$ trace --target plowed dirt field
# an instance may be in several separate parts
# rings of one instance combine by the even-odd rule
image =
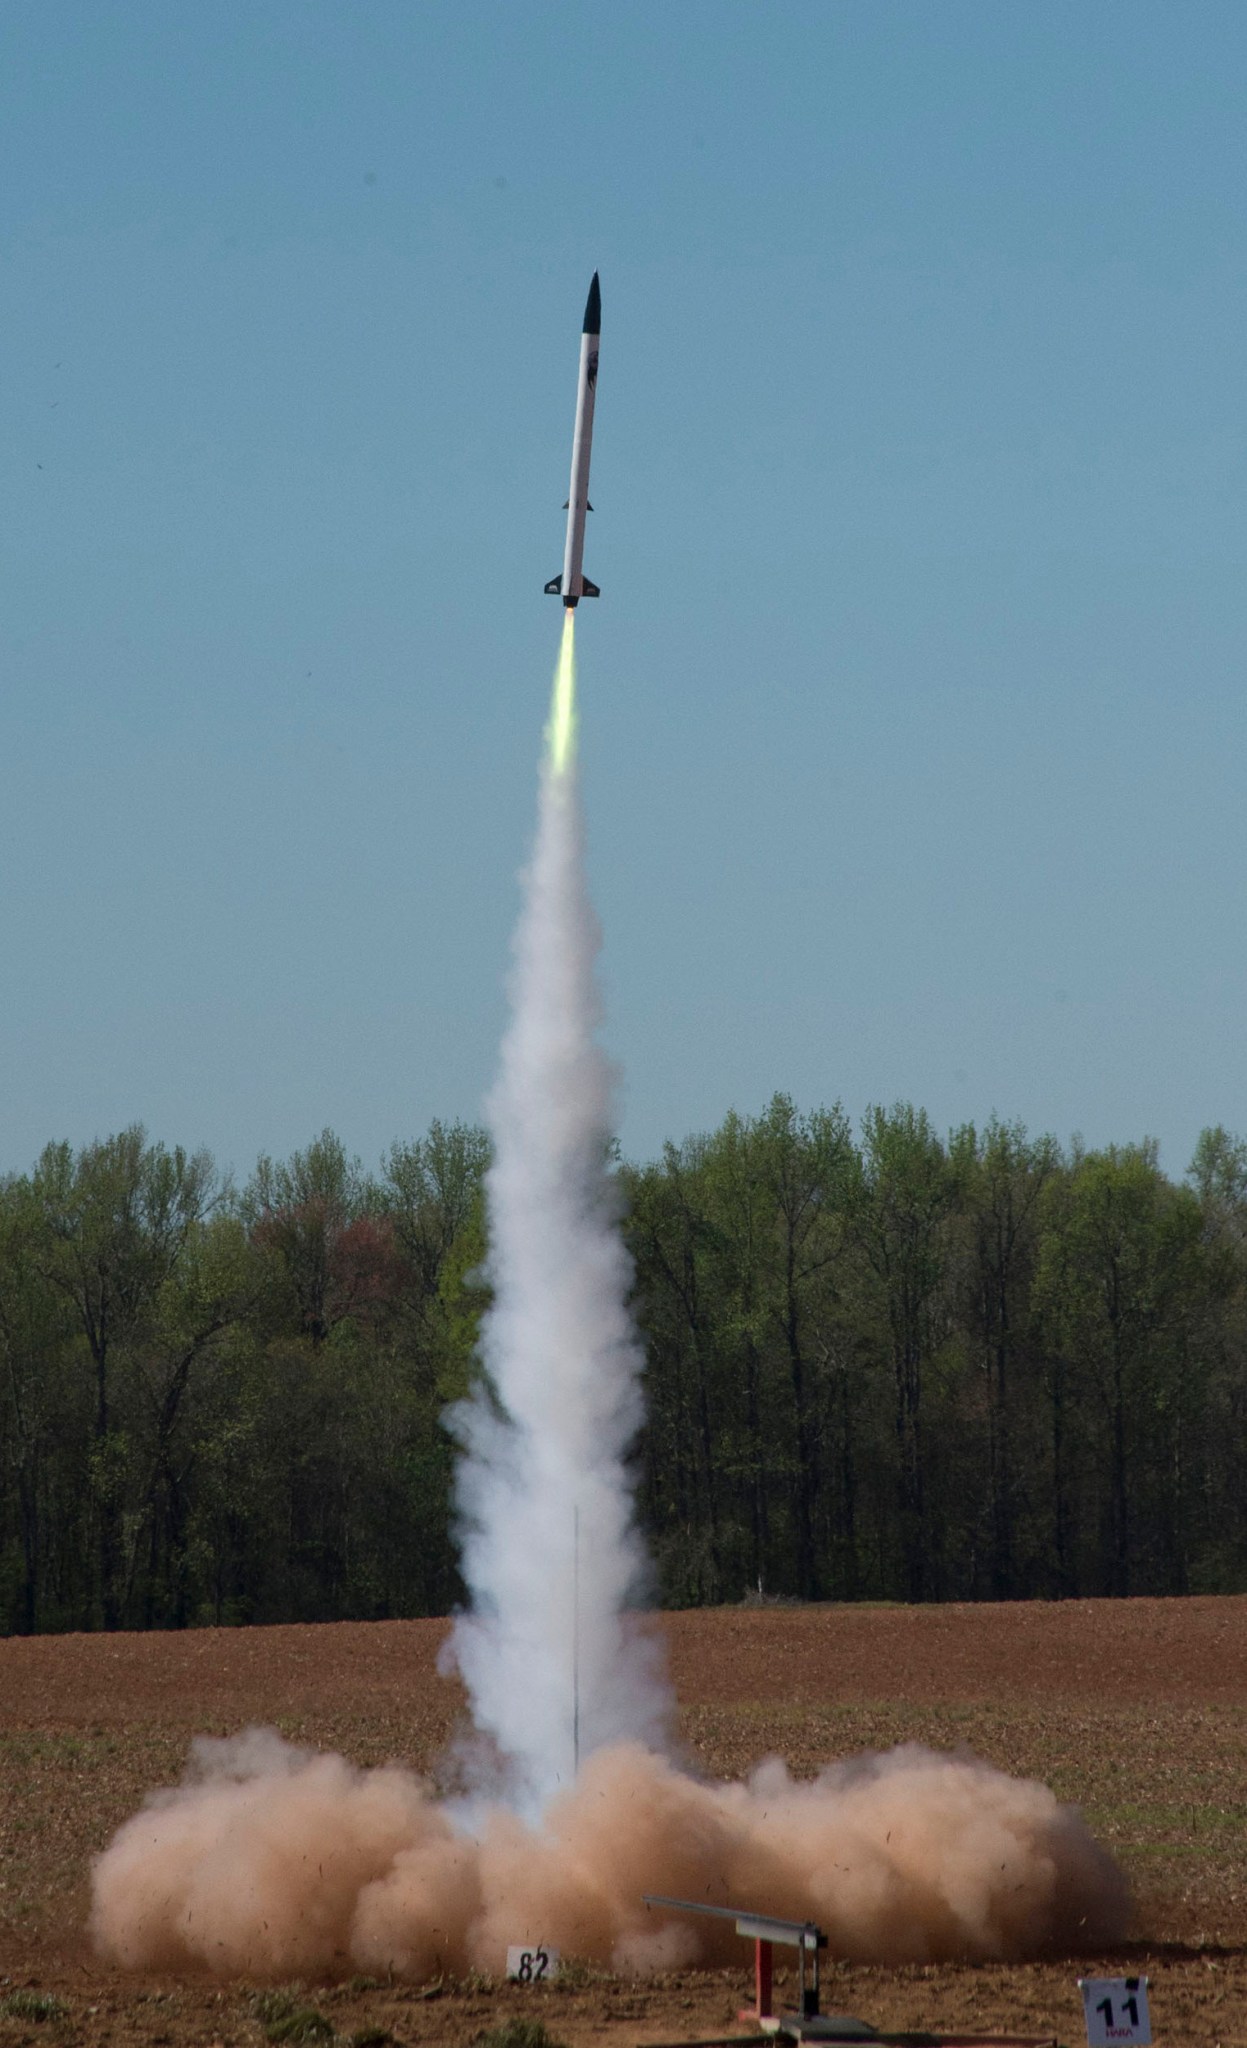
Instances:
[[[882,1969],[833,1965],[826,1974],[824,2007],[858,2013],[880,2027],[1084,2037],[1077,1975],[1148,1973],[1156,2042],[1199,2048],[1247,2041],[1247,1598],[902,1609],[829,1606],[735,1608],[662,1617],[686,1752],[704,1774],[732,1778],[772,1752],[803,1774],[853,1752],[915,1739],[943,1749],[968,1748],[1006,1770],[1041,1778],[1082,1810],[1128,1871],[1137,1897],[1135,1939],[1119,1953],[1035,1965]],[[444,1622],[0,1641],[0,2044],[142,2043],[154,2048],[264,2048],[274,2017],[253,1985],[131,1978],[96,1961],[84,1936],[90,1859],[151,1788],[177,1780],[193,1733],[227,1734],[261,1721],[300,1743],[339,1750],[360,1765],[395,1759],[430,1772],[464,1708],[459,1690],[435,1672]],[[481,1980],[423,1990],[365,1980],[286,1987],[293,2007],[321,2015],[287,2038],[468,2045],[515,2013],[533,2014],[571,2048],[702,2039],[731,2030],[750,1983],[743,1946],[739,1972],[686,1972],[638,1984],[582,1969],[566,1985],[529,1991]]]

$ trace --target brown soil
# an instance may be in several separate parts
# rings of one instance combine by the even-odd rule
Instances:
[[[912,1608],[754,1606],[663,1617],[686,1752],[705,1773],[733,1777],[770,1752],[808,1773],[835,1757],[912,1738],[945,1748],[968,1747],[1008,1770],[1040,1777],[1079,1805],[1128,1870],[1139,1900],[1137,1939],[1119,1955],[1033,1966],[886,1970],[833,1966],[823,2004],[860,2013],[878,2026],[989,2029],[1083,2038],[1077,1974],[1148,1972],[1157,2039],[1200,2047],[1247,2040],[1247,1598]],[[444,1622],[0,1641],[0,2047],[28,2042],[265,2048],[254,1987],[128,1978],[97,1963],[83,1939],[89,1859],[150,1788],[178,1778],[192,1733],[228,1733],[257,1720],[366,1765],[391,1758],[432,1770],[463,1707],[460,1691],[435,1673]],[[570,1986],[529,1992],[483,1982],[428,1993],[362,1981],[297,1990],[343,2040],[374,2027],[403,2043],[468,2043],[515,2011],[538,2012],[554,2036],[574,2045],[688,2040],[730,2027],[749,1987],[744,1953],[739,1973],[685,1973],[641,1985],[581,1971]],[[63,2009],[40,2020],[30,1990],[51,1994]]]

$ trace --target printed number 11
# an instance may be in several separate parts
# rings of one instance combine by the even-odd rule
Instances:
[[[1106,1997],[1096,2006],[1096,2011],[1103,2014],[1106,2028],[1113,2026],[1113,2005],[1111,1997]],[[1137,2027],[1139,2018],[1137,1999],[1132,1995],[1123,2002],[1123,2009],[1128,2014],[1132,2027]]]

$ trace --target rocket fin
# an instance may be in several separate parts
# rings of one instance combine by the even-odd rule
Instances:
[[[595,598],[600,596],[600,589],[586,577],[582,577],[582,594],[587,597],[593,597]]]
[[[561,573],[544,585],[544,594],[562,594],[562,575]]]

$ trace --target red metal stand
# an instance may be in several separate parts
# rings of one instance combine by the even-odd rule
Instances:
[[[773,1950],[771,1941],[759,1938],[755,1942],[755,2008],[740,2009],[738,2017],[743,2020],[760,2020],[773,2017]]]

